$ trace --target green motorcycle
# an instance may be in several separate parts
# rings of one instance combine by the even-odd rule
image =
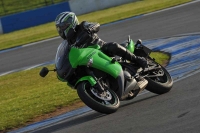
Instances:
[[[68,45],[67,41],[65,41],[59,45],[56,56],[55,61],[55,68],[56,69],[52,70],[57,72],[57,78],[63,82],[67,82],[68,86],[76,89],[79,97],[86,105],[95,110],[101,113],[109,114],[115,112],[119,107],[120,101],[134,99],[140,91],[144,90],[144,88],[151,92],[158,94],[163,94],[168,92],[172,89],[173,81],[170,75],[164,67],[157,63],[149,55],[151,52],[151,50],[143,45],[139,39],[135,45],[129,35],[128,40],[120,44],[136,55],[144,57],[148,60],[148,65],[143,70],[138,64],[130,62],[118,56],[110,57],[101,52],[100,47],[97,45],[90,46],[85,48],[79,48],[72,46]],[[40,76],[45,77],[49,72],[48,68],[44,67],[40,72]],[[141,78],[145,79],[143,85],[138,83]]]

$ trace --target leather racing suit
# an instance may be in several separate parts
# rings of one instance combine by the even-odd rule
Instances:
[[[122,46],[115,42],[111,42],[107,43],[100,39],[96,33],[98,32],[100,28],[100,24],[98,23],[92,23],[85,21],[83,21],[83,22],[76,26],[75,31],[73,36],[72,34],[70,38],[66,38],[67,41],[68,39],[68,43],[72,45],[76,42],[76,46],[81,47],[86,47],[91,45],[98,44],[101,48],[102,52],[109,56],[113,56],[116,55],[128,60],[132,62],[136,62],[139,64],[144,68],[147,64],[146,60],[142,57],[136,56],[128,50]]]

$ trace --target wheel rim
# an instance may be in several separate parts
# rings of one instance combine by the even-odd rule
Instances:
[[[96,97],[97,97],[102,100],[106,101],[110,101],[112,98],[112,97],[111,93],[107,90],[100,94],[101,93],[98,93],[92,86],[91,91]]]
[[[168,81],[167,76],[163,70],[161,69],[157,72],[159,73],[163,73],[163,76],[159,76],[154,78],[150,78],[153,80],[160,83],[166,83]],[[155,74],[156,74],[156,73],[155,72]]]
[[[149,60],[149,65],[151,66],[152,64],[152,66],[156,64],[157,65],[161,66],[161,68],[155,71],[151,72],[151,74],[155,75],[159,74],[163,76],[152,77],[150,77],[148,78],[154,81],[154,82],[163,83],[167,83],[168,81],[169,76],[168,78],[168,72],[164,71],[161,65],[151,60]]]
[[[109,93],[105,93],[107,94],[107,97],[103,96],[105,97],[98,96],[97,92],[95,92],[96,90],[92,87],[91,87],[89,83],[85,83],[84,87],[85,85],[85,91],[87,94],[88,95],[94,100],[101,104],[106,105],[106,106],[113,105],[117,104],[117,100],[115,96],[108,90],[105,91]]]

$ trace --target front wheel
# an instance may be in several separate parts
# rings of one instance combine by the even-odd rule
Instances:
[[[88,81],[84,81],[80,83],[79,83],[77,87],[77,92],[81,100],[88,106],[94,110],[95,110],[101,113],[107,114],[114,113],[119,107],[120,103],[119,99],[116,94],[115,92],[110,89],[105,90],[104,94],[98,94],[97,90],[93,87],[92,87]]]
[[[173,80],[169,73],[165,68],[153,61],[151,61],[151,63],[156,64],[162,68],[159,69],[151,72],[151,75],[162,73],[164,74],[162,76],[152,77],[146,77],[144,78],[148,80],[148,84],[146,88],[144,88],[151,92],[158,94],[162,94],[166,93],[170,91],[173,85]]]

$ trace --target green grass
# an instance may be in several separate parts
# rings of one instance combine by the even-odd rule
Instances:
[[[28,121],[37,116],[51,112],[58,108],[69,105],[79,100],[75,90],[71,89],[63,82],[59,82],[56,77],[55,73],[51,73],[45,78],[41,78],[39,75],[40,67],[35,69],[29,70],[15,73],[0,77],[0,119],[1,117],[0,124],[0,130],[10,129],[18,126],[22,126]]]
[[[163,65],[164,66],[168,65],[169,62],[171,58],[169,54],[161,52],[160,52],[156,51],[158,52],[153,52],[149,55],[153,58],[154,58],[157,63],[158,61],[158,63]]]
[[[42,7],[46,6],[51,5],[54,3],[57,3],[62,2],[67,0],[1,0],[0,3],[0,16],[3,16],[15,13],[18,13],[24,11],[33,9]]]
[[[0,130],[6,130],[15,128],[21,126],[25,126],[26,122],[30,121],[35,117],[48,113],[55,111],[57,108],[61,108],[65,106],[68,106],[80,100],[75,90],[72,89],[67,86],[66,82],[62,82],[57,79],[54,72],[48,73],[47,77],[43,78],[39,76],[39,72],[41,68],[37,68],[29,70],[23,71],[11,74],[0,77]],[[169,56],[165,54],[157,52],[154,52],[150,55],[155,58],[159,63],[163,63],[163,61],[169,60]],[[53,65],[47,67],[50,69],[53,69]]]
[[[98,23],[103,24],[107,23],[126,18],[138,15],[147,13],[165,8],[177,5],[191,1],[192,0],[140,0],[142,1],[134,2],[116,7],[111,8],[99,11],[79,16],[78,17],[78,18],[80,22],[84,20],[95,22],[100,22]],[[55,22],[52,22],[38,26],[17,31],[10,33],[0,35],[0,50],[5,49],[21,45],[46,39],[58,36],[54,23]]]

